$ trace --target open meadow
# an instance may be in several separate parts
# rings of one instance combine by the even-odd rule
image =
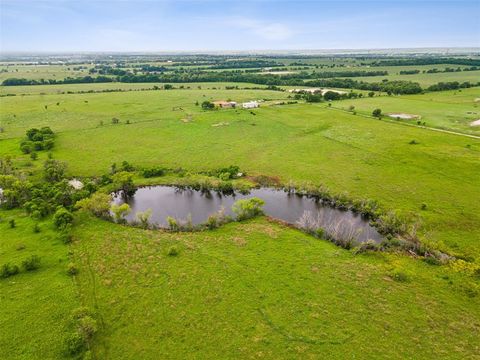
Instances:
[[[480,87],[398,94],[342,87],[343,97],[329,99],[288,92],[298,86],[227,81],[189,82],[116,82],[0,86],[0,186],[6,199],[0,211],[0,302],[5,311],[0,312],[0,354],[7,359],[174,359],[195,358],[289,359],[302,358],[476,359],[480,351],[480,202],[480,127],[470,124],[480,118]],[[418,247],[413,250],[338,246],[327,240],[263,216],[198,231],[171,231],[112,222],[108,211],[99,216],[76,206],[87,198],[113,191],[117,174],[129,175],[135,185],[184,184],[197,179],[233,184],[275,185],[317,186],[349,199],[372,199],[384,211],[410,221]],[[476,70],[449,73],[400,75],[426,86],[444,80],[474,81]],[[54,133],[32,143],[52,140],[49,150],[25,150],[26,136],[35,139],[36,133],[27,130],[49,127]],[[42,74],[60,76],[85,76],[63,72],[67,66],[47,65]],[[445,68],[444,65],[388,66],[389,80],[397,80],[393,68]],[[241,174],[225,180],[215,171],[235,165]],[[38,67],[19,69],[22,77],[38,79]],[[74,177],[85,185],[83,193],[64,184]],[[332,66],[333,60],[306,58],[302,62]],[[175,67],[164,59],[137,64]],[[51,163],[65,165],[58,174],[48,172]],[[224,60],[206,58],[213,64],[192,66],[224,66]],[[408,114],[419,116],[406,121],[388,114]],[[371,71],[355,59],[342,62]],[[403,240],[400,234],[389,234],[388,243]],[[24,263],[34,255],[40,259],[34,267]],[[235,108],[222,108],[218,101],[237,103]],[[47,202],[51,209],[40,215],[36,213]],[[290,66],[299,59],[276,59]],[[255,101],[255,107],[242,109],[242,103]],[[145,176],[145,169],[159,170],[154,176]],[[70,222],[63,228],[61,214]],[[442,254],[440,261],[428,253]],[[134,68],[127,62],[121,69]],[[381,108],[380,116],[371,113]]]

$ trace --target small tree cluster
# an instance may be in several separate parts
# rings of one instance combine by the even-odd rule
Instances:
[[[52,130],[48,127],[42,127],[41,129],[33,128],[27,130],[26,135],[26,139],[20,143],[20,147],[22,152],[26,154],[31,153],[35,151],[48,150],[52,149],[54,144],[54,134]]]

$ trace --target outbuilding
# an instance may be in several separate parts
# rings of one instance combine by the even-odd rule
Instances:
[[[259,103],[256,101],[251,101],[249,102],[245,102],[242,104],[242,108],[246,109],[257,108],[259,107]]]

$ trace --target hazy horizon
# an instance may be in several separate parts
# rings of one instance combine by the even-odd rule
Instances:
[[[338,2],[324,1],[165,1],[140,0],[131,2],[122,1],[32,0],[18,1],[0,0],[0,53],[107,53],[242,52],[315,51],[342,50],[365,50],[459,48],[475,48],[480,46],[480,26],[477,20],[480,14],[480,1],[342,1]]]

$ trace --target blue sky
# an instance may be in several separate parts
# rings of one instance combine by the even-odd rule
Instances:
[[[81,51],[172,51],[231,50],[344,49],[427,47],[480,47],[480,1],[398,1],[393,0],[373,1],[277,1],[270,0],[246,1],[169,1],[139,0],[124,1],[60,0],[0,0],[0,48],[1,52],[14,51],[47,51],[58,52]]]

